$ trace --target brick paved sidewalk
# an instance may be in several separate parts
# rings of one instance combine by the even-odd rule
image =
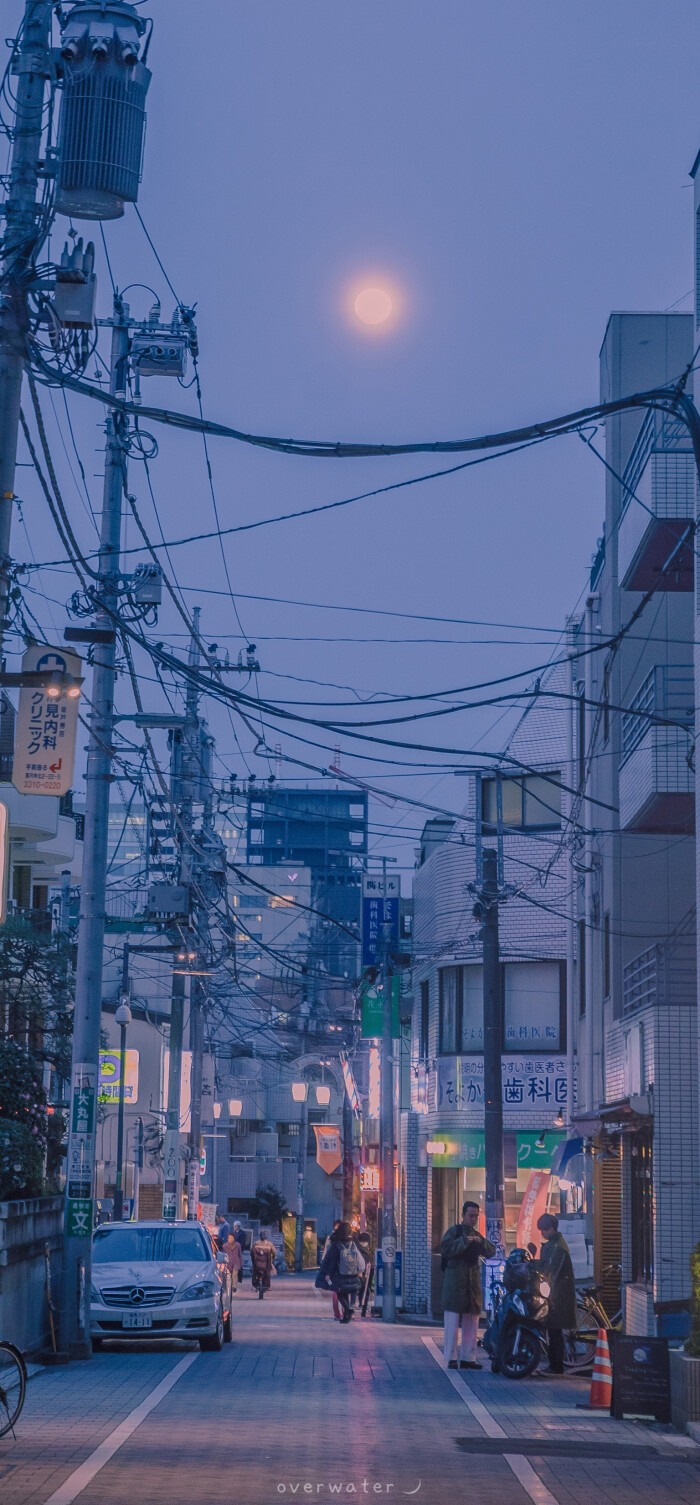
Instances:
[[[476,1505],[599,1505],[700,1505],[700,1449],[681,1449],[655,1430],[575,1409],[588,1395],[588,1382],[583,1379],[508,1381],[488,1370],[464,1372],[453,1386],[431,1346],[441,1339],[437,1330],[356,1320],[345,1328],[333,1322],[330,1302],[315,1296],[308,1283],[285,1278],[260,1303],[248,1285],[235,1299],[235,1341],[220,1354],[201,1354],[77,1498],[80,1505],[232,1505],[266,1505],[284,1499],[376,1497],[401,1499],[413,1490],[420,1505],[451,1505],[466,1498]],[[17,1441],[0,1440],[0,1497],[3,1505],[45,1505],[53,1492],[192,1349],[175,1345],[112,1346],[88,1363],[46,1371],[31,1380]],[[651,1451],[651,1457],[595,1457],[604,1445]],[[523,1483],[505,1457],[525,1448]],[[548,1446],[574,1441],[575,1457],[550,1456]]]

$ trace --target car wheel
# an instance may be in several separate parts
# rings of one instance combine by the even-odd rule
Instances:
[[[229,1311],[224,1320],[224,1326],[223,1330],[225,1343],[230,1343],[233,1339],[232,1316],[231,1312]]]
[[[218,1352],[222,1350],[225,1340],[223,1311],[221,1306],[219,1309],[215,1333],[199,1339],[200,1349],[203,1351],[209,1351]]]

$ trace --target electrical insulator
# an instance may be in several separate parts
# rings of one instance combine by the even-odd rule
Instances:
[[[63,82],[57,152],[57,211],[77,219],[104,220],[121,217],[125,202],[136,202],[140,180],[145,122],[145,101],[151,75],[145,64],[146,47],[140,58],[141,42],[147,23],[126,0],[80,0],[63,20],[60,53]]]
[[[64,328],[81,329],[91,329],[94,325],[96,294],[96,278],[94,272],[94,244],[90,240],[84,250],[81,236],[71,250],[66,242],[57,271],[54,298],[54,311],[59,322]]]

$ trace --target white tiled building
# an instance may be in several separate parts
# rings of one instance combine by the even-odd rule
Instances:
[[[406,1298],[408,1309],[439,1311],[438,1246],[443,1230],[458,1217],[465,1194],[484,1203],[483,1118],[482,977],[479,923],[473,915],[480,847],[498,847],[499,806],[495,770],[466,778],[466,804],[459,820],[427,822],[414,883],[414,1008],[412,1061],[412,1110],[402,1114],[400,1160],[406,1189],[401,1204],[406,1265]],[[520,1203],[532,1169],[548,1166],[567,1113],[566,994],[567,908],[570,879],[569,852],[562,830],[560,781],[566,758],[566,702],[542,696],[522,719],[499,771],[502,866],[499,922],[503,989],[503,1075],[507,1230],[513,1242]],[[556,693],[564,687],[567,670],[554,669],[541,686]],[[446,1154],[427,1153],[426,1143],[445,1143]],[[545,1133],[544,1146],[535,1143]]]

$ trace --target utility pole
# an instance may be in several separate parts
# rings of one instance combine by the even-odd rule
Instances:
[[[575,985],[576,920],[577,885],[571,850],[569,892],[567,906],[566,989],[567,1103],[565,1118],[567,1134],[572,1136],[575,1105],[575,1048],[576,1004]],[[576,625],[574,618],[570,618],[567,624],[567,640],[570,654],[569,681],[570,698],[566,715],[567,749],[567,782],[570,792],[565,797],[569,841],[573,840],[575,825],[576,790],[578,786],[576,759],[575,719],[576,715],[575,685],[576,681],[576,660],[574,656]]]
[[[182,1208],[180,1124],[181,1116],[181,1090],[185,989],[186,978],[182,970],[173,971],[171,997],[166,1124],[164,1140],[164,1173],[163,1218],[169,1220],[176,1220],[181,1216]]]
[[[22,384],[28,328],[28,274],[39,231],[39,210],[36,197],[41,151],[45,86],[50,73],[50,46],[53,5],[50,0],[25,0],[25,11],[17,62],[17,80],[15,92],[15,118],[9,189],[5,207],[6,230],[3,263],[3,296],[0,300],[0,639],[4,629],[9,588],[9,555]]]
[[[90,1358],[89,1301],[91,1274],[96,1113],[101,1015],[109,805],[110,796],[116,647],[114,639],[95,648],[86,781],[85,832],[75,997],[64,1248],[63,1345],[74,1358]],[[120,534],[123,490],[126,482],[127,451],[124,443],[125,419],[114,411],[106,419],[106,444],[98,580],[99,600],[94,619],[95,627],[113,633],[118,600]],[[129,308],[115,292],[110,365],[110,392],[116,396],[126,396]]]
[[[380,1092],[380,1127],[382,1158],[382,1265],[383,1277],[382,1322],[395,1323],[396,1317],[395,1271],[396,1267],[396,1236],[394,1194],[394,1070],[392,1018],[392,993],[393,979],[391,953],[391,926],[387,913],[388,898],[387,889],[386,860],[383,860],[383,978],[382,1041]]]
[[[192,886],[200,875],[200,867],[194,841],[194,803],[202,783],[201,752],[198,715],[199,695],[196,685],[188,682],[182,745],[181,782],[180,874],[182,883]],[[188,1220],[198,1220],[201,1148],[201,1118],[203,1051],[202,987],[200,977],[191,978],[190,1004],[191,1096],[188,1177]],[[198,668],[201,656],[199,644],[200,608],[195,606],[193,613],[193,625],[188,658],[189,666]],[[202,952],[198,936],[196,967],[201,967]],[[193,909],[201,916],[201,903],[193,898]]]
[[[307,1167],[308,1109],[308,1084],[306,1090],[301,1104],[299,1134],[297,1177],[296,1223],[295,1228],[295,1272],[300,1273],[303,1269],[303,1248],[305,1187]]]
[[[483,948],[484,1101],[486,1237],[495,1245],[497,1256],[505,1257],[504,1181],[502,1085],[502,1018],[501,977],[499,949],[498,910],[499,897],[497,852],[487,848],[483,853],[483,881],[478,907],[482,924]]]
[[[123,943],[122,972],[120,1002],[115,1017],[120,1029],[120,1066],[115,1185],[113,1221],[121,1222],[123,1218],[124,1180],[124,1118],[126,1062],[126,1033],[132,1017],[129,1005],[129,944],[128,940]]]

